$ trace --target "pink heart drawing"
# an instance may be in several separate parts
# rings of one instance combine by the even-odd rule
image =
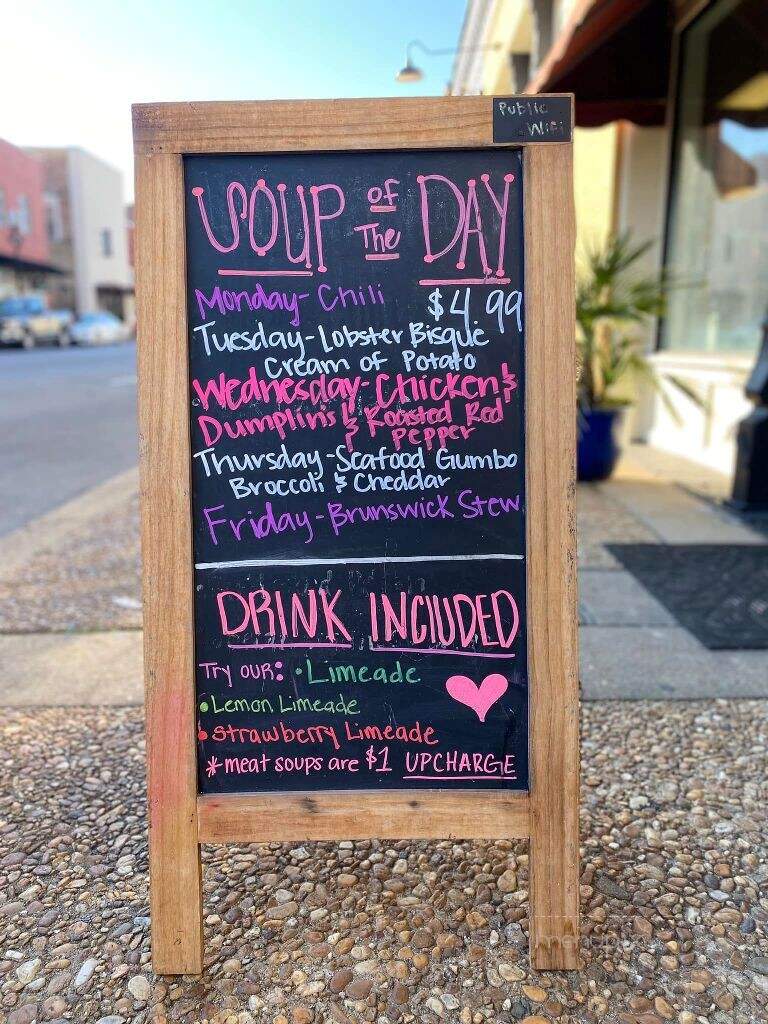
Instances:
[[[450,696],[455,700],[471,708],[477,715],[480,721],[484,723],[487,712],[501,698],[508,688],[508,679],[499,673],[492,673],[485,677],[478,687],[468,676],[458,675],[450,677],[446,682],[446,688]]]

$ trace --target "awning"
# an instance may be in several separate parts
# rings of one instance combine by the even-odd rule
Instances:
[[[580,0],[525,92],[574,92],[576,99],[576,124],[582,127],[594,127],[625,118],[639,125],[664,124],[669,79],[672,32],[672,16],[669,3],[664,0]]]
[[[33,272],[49,274],[62,274],[65,272],[61,268],[52,264],[41,262],[28,260],[21,258],[0,253],[0,266],[7,266],[19,271],[28,272]]]
[[[135,290],[134,284],[128,283],[112,283],[104,282],[102,283],[97,283],[96,288],[98,292],[125,294],[126,295],[134,294]]]

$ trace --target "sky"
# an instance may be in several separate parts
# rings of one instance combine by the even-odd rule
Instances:
[[[90,151],[123,171],[127,200],[133,195],[130,105],[136,102],[374,96],[440,95],[450,77],[453,57],[429,57],[415,50],[416,61],[426,73],[417,85],[399,85],[393,76],[404,63],[407,41],[418,38],[433,49],[457,46],[466,0],[282,0],[32,0],[15,0],[4,8],[0,68],[0,137],[17,145],[59,146],[76,145]]]

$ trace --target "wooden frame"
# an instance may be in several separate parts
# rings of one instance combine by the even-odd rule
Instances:
[[[137,105],[133,109],[136,170],[138,337],[145,664],[153,965],[159,974],[200,974],[203,964],[200,842],[255,842],[382,837],[530,838],[530,925],[532,965],[539,970],[578,968],[578,812],[579,780],[576,600],[575,479],[574,219],[571,144],[535,142],[524,147],[525,231],[528,611],[530,787],[529,792],[365,791],[197,796],[196,770],[192,544],[190,517],[190,458],[183,177],[183,154],[484,147],[493,147],[491,97],[425,99]]]

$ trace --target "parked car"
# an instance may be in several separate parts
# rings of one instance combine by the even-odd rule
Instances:
[[[30,350],[39,344],[51,343],[63,346],[69,343],[69,329],[74,319],[72,312],[67,310],[48,310],[42,297],[31,295],[6,298],[0,301],[0,345],[17,345]]]
[[[87,345],[110,344],[125,341],[130,337],[130,329],[123,321],[110,312],[100,311],[83,315],[70,326],[68,331],[71,342],[78,345]]]

